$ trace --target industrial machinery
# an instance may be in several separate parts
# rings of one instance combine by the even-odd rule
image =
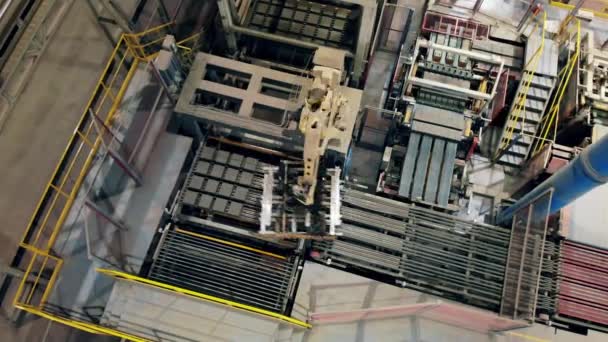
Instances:
[[[393,38],[395,14],[371,0],[270,0],[246,1],[218,0],[207,30],[179,40],[162,26],[137,35],[123,36],[102,79],[47,190],[21,244],[28,273],[38,280],[3,283],[3,295],[14,286],[16,307],[85,330],[140,341],[186,341],[225,338],[217,331],[229,331],[244,340],[276,341],[286,326],[296,332],[311,328],[309,320],[296,317],[294,308],[303,270],[312,262],[442,298],[478,312],[491,331],[522,328],[538,322],[584,334],[590,329],[608,333],[608,246],[576,238],[565,230],[567,205],[608,181],[606,158],[608,137],[600,138],[607,110],[606,49],[598,48],[590,31],[573,12],[559,22],[539,6],[529,6],[521,25],[500,25],[477,16],[459,17],[440,2],[429,4],[418,20],[420,27],[407,27]],[[381,148],[373,150],[361,139],[371,132],[380,136]],[[379,46],[377,37],[399,43],[395,52]],[[107,84],[112,79],[125,80],[121,85]],[[420,30],[408,43],[407,33]]]
[[[389,109],[402,112],[400,119],[394,122],[393,132],[389,133],[385,156],[389,161],[379,178],[379,189],[387,194],[392,194],[417,202],[453,210],[458,208],[448,204],[456,201],[457,196],[450,195],[458,189],[452,189],[453,178],[458,177],[462,183],[463,174],[454,170],[456,165],[464,166],[464,161],[469,158],[482,128],[487,124],[489,109],[503,74],[504,63],[501,57],[471,50],[473,40],[487,39],[487,26],[468,21],[448,23],[438,20],[431,24],[431,19],[416,43],[408,64],[403,66],[401,73],[403,80],[394,91]]]

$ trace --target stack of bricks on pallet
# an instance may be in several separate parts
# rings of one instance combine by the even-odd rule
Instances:
[[[199,157],[195,162],[188,179],[182,200],[183,204],[215,212],[224,213],[233,216],[240,216],[244,205],[258,206],[262,177],[261,171],[266,164],[261,162],[257,159],[226,151],[208,147],[203,147]]]

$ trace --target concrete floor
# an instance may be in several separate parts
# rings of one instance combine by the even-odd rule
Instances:
[[[353,342],[375,341],[396,342],[507,342],[595,342],[606,341],[606,335],[591,331],[588,336],[578,335],[537,324],[527,328],[500,333],[479,332],[432,319],[427,310],[421,310],[418,315],[398,315],[374,319],[363,319],[341,323],[313,323],[313,328],[305,332],[302,342],[330,341]],[[304,312],[315,313],[333,313],[370,308],[383,308],[420,303],[449,302],[442,299],[411,290],[378,282],[311,262],[306,262],[296,298],[293,316],[301,319]]]
[[[111,51],[112,47],[100,29],[85,1],[75,1],[72,7],[42,56],[29,82],[8,119],[0,137],[0,186],[2,190],[0,198],[0,210],[3,214],[3,226],[0,232],[0,261],[7,264],[11,262],[24,230],[43,190],[57,163],[92,91]],[[39,341],[46,331],[49,321],[42,319],[26,320],[22,327],[17,329],[5,321],[12,298],[7,298],[0,320],[0,341]],[[47,341],[75,341],[92,340],[90,335],[52,323]]]

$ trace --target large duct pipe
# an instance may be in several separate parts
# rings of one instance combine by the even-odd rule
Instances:
[[[604,135],[600,140],[583,150],[579,156],[552,176],[546,180],[511,206],[500,212],[497,218],[497,223],[502,223],[512,218],[515,212],[524,207],[530,204],[530,202],[549,189],[553,189],[553,193],[549,213],[554,213],[589,191],[598,186],[608,182],[608,135]]]

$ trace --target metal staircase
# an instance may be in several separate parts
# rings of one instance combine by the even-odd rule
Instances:
[[[556,89],[549,108],[546,112],[541,122],[538,137],[534,143],[534,147],[530,156],[531,157],[542,150],[548,144],[553,144],[556,137],[559,120],[559,114],[561,111],[561,105],[566,91],[570,84],[571,76],[573,75],[575,68],[579,63],[581,51],[581,25],[580,20],[572,16],[568,16],[563,21],[556,39],[559,43],[560,55],[568,55],[567,61],[560,69]]]
[[[494,156],[494,161],[511,167],[519,167],[527,158],[533,146],[543,115],[549,103],[550,97],[556,82],[557,70],[557,60],[556,45],[553,40],[545,39],[544,18],[532,31],[528,39],[526,50],[526,64],[522,73],[522,77],[501,136],[498,147]]]

